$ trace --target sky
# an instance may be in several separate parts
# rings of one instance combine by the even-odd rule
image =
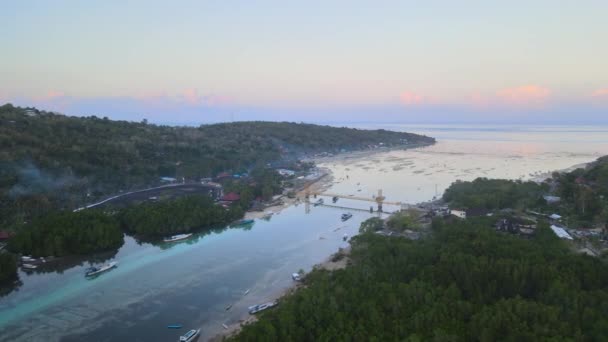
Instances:
[[[23,1],[4,2],[0,16],[0,101],[75,115],[94,115],[127,120],[185,124],[238,120],[275,120],[317,122],[347,122],[608,124],[608,1],[513,0],[509,1],[353,1],[151,1]]]

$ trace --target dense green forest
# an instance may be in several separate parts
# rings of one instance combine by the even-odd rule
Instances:
[[[541,196],[549,191],[547,185],[540,185],[534,182],[526,182],[496,179],[478,178],[471,182],[456,181],[444,192],[443,199],[454,207],[495,209],[512,208],[516,209],[533,208],[537,206],[546,204]]]
[[[257,165],[316,152],[361,149],[381,142],[386,146],[435,142],[433,138],[407,133],[382,130],[364,130],[282,122],[241,122],[205,125],[198,127],[176,127],[112,120],[96,117],[72,117],[35,110],[30,111],[7,104],[0,107],[0,228],[24,222],[55,209],[71,209],[118,192],[158,185],[161,176],[197,181],[202,177],[213,176],[222,171],[243,172]]]
[[[608,266],[596,258],[572,254],[546,225],[541,225],[534,239],[524,239],[496,232],[488,226],[490,222],[485,219],[450,222],[434,221],[432,237],[416,241],[367,233],[353,238],[350,265],[338,271],[313,270],[304,280],[304,286],[282,300],[277,308],[263,313],[257,322],[248,325],[232,340],[249,341],[521,341],[555,340],[601,341],[608,335]]]
[[[145,237],[160,237],[180,233],[187,233],[205,227],[205,228],[227,224],[242,217],[244,212],[239,206],[232,206],[227,210],[221,206],[215,204],[209,197],[194,195],[154,203],[150,202],[128,207],[120,211],[117,215],[124,230],[130,233]]]
[[[14,279],[17,277],[17,271],[16,258],[14,255],[7,253],[0,253],[0,285]]]
[[[38,257],[53,256],[61,256],[73,254],[86,254],[119,248],[123,243],[123,235],[118,222],[115,218],[97,210],[87,210],[78,212],[71,212],[67,211],[57,212],[36,219],[22,229],[9,241],[8,248],[14,252]]]
[[[608,156],[600,158],[585,168],[580,168],[571,172],[563,173],[555,172],[552,177],[540,184],[532,182],[479,178],[471,182],[456,181],[444,192],[443,199],[453,207],[496,209],[510,208],[515,209],[533,209],[548,213],[556,212],[563,216],[568,218],[568,222],[573,225],[587,227],[597,225],[601,226],[608,223]],[[548,204],[542,195],[552,195],[560,197],[560,202],[552,204]]]
[[[568,173],[554,173],[553,177],[556,187],[556,194],[562,198],[558,208],[561,215],[570,217],[572,221],[584,226],[589,224],[600,223],[608,224],[608,155],[599,159],[586,168],[581,168]]]
[[[155,202],[148,202],[120,209],[103,211],[96,209],[91,209],[75,212],[66,211],[56,212],[36,219],[31,223],[25,226],[9,241],[8,247],[11,252],[40,257],[53,256],[63,256],[73,254],[83,254],[118,249],[123,243],[123,231],[144,238],[157,238],[179,233],[184,233],[227,224],[242,217],[244,212],[237,204],[227,209],[218,205],[208,196],[200,195],[191,195]]]

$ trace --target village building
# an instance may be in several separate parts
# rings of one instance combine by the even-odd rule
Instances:
[[[280,174],[280,175],[286,177],[293,176],[295,175],[295,171],[287,169],[281,169],[283,168],[275,170]]]
[[[12,232],[7,231],[3,230],[4,231],[0,231],[0,241],[4,241],[10,239],[12,236],[13,235]]]
[[[220,200],[220,201],[224,202],[228,202],[232,203],[240,200],[240,195],[234,192],[229,192],[221,197]]]
[[[554,213],[554,214],[549,215],[548,217],[553,220],[557,220],[556,221],[561,219],[562,217],[559,215]]]
[[[555,225],[551,225],[550,227],[553,232],[560,238],[569,240],[573,240],[573,237],[563,228]]]
[[[557,196],[547,195],[546,195],[542,198],[549,204],[555,204],[560,202],[561,200],[561,198]]]
[[[455,209],[451,209],[450,212],[451,215],[464,219],[466,219],[467,215],[466,216],[466,211],[464,210]]]

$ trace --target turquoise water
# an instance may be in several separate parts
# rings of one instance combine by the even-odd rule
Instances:
[[[343,234],[355,235],[361,221],[369,217],[369,213],[353,212],[354,217],[345,223],[339,219],[344,210],[312,206],[307,214],[304,204],[284,210],[269,221],[257,220],[251,229],[229,229],[174,244],[169,248],[137,243],[129,237],[114,259],[120,262],[118,267],[92,280],[84,279],[85,263],[60,273],[22,275],[23,286],[0,301],[0,340],[49,341],[57,340],[76,341],[84,339],[98,341],[144,340],[149,341],[174,339],[177,331],[166,329],[167,324],[182,324],[186,327],[204,327],[203,337],[210,337],[221,331],[223,323],[229,324],[247,316],[247,306],[272,299],[276,294],[292,284],[291,274],[301,269],[308,270],[345,245],[342,239]],[[229,312],[224,309],[230,304],[234,305]],[[242,296],[248,288],[249,294]]]

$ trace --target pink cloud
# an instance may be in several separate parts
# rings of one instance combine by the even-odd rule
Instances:
[[[50,101],[65,97],[66,96],[63,92],[55,90],[51,90],[39,96],[32,98],[36,101]]]
[[[419,105],[425,103],[428,99],[423,95],[408,91],[405,91],[400,94],[399,98],[401,103],[408,106],[413,105]]]
[[[52,99],[60,97],[64,97],[65,95],[65,93],[59,91],[53,90],[52,90],[48,92],[47,93],[45,97],[47,99]]]
[[[548,99],[550,95],[550,89],[535,85],[524,85],[519,87],[508,88],[498,91],[496,94],[499,100],[508,105],[521,106],[536,106],[543,105]]]
[[[592,97],[597,98],[608,98],[608,88],[602,88],[594,91],[591,95]]]
[[[197,90],[193,88],[187,88],[181,95],[182,99],[187,103],[191,105],[196,105],[201,103],[203,98],[199,95]]]

